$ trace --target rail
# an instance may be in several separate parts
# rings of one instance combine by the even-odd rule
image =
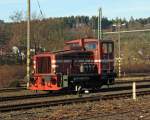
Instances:
[[[4,112],[13,111],[26,109],[37,108],[44,107],[55,106],[62,105],[66,105],[74,103],[92,102],[93,101],[105,100],[117,98],[122,98],[131,97],[132,95],[132,93],[113,93],[115,94],[110,94],[102,95],[87,97],[81,97],[69,99],[57,100],[51,101],[53,100],[49,101],[38,102],[26,103],[20,104],[10,105],[0,106],[0,112]],[[144,95],[148,95],[150,94],[150,90],[146,91],[143,91],[137,92],[138,97],[139,96]]]

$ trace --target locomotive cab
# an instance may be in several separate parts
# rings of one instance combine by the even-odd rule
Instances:
[[[111,40],[105,40],[101,42],[101,78],[104,82],[106,84],[113,84],[114,82],[115,77],[116,75],[114,69],[114,42]]]
[[[66,42],[66,46],[74,47],[78,47],[76,46],[83,48],[83,50],[90,51],[92,51],[94,56],[94,63],[96,66],[98,75],[99,75],[100,84],[113,84],[116,76],[116,74],[114,70],[114,42],[111,40],[100,40],[100,42],[99,43],[97,39],[82,39],[78,40],[74,40]],[[83,67],[83,68],[87,69],[84,67]]]

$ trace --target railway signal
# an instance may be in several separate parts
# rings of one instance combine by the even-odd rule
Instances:
[[[122,58],[120,56],[117,58],[116,59],[118,63],[118,76],[121,77],[121,66]]]
[[[120,37],[120,32],[121,34],[120,28],[123,26],[125,26],[125,23],[123,24],[122,25],[118,19],[118,23],[113,25],[113,26],[117,28],[116,30],[118,34],[118,70],[119,74],[118,72],[119,77],[121,77],[121,50]],[[116,32],[115,31],[115,33],[116,33]],[[105,34],[106,34],[106,33],[105,32]]]

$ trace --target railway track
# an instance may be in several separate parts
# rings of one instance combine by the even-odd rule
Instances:
[[[92,96],[84,97],[80,97],[68,99],[54,100],[50,100],[38,102],[23,103],[21,104],[5,105],[1,105],[0,108],[0,112],[6,112],[11,111],[22,110],[36,108],[44,107],[55,106],[62,105],[66,105],[74,103],[92,102],[93,101],[105,100],[119,98],[123,98],[130,97],[132,96],[132,92],[120,93],[113,92],[101,95]],[[150,88],[149,90],[141,91],[137,92],[138,97],[139,96],[144,95],[149,95],[150,93]]]
[[[22,90],[25,90],[27,88],[25,87],[20,87],[16,88],[6,88],[0,89],[0,93],[7,92],[14,92]]]
[[[21,100],[29,99],[32,98],[36,98],[47,97],[50,95],[46,94],[34,94],[30,95],[27,95],[15,96],[1,97],[0,98],[0,102],[7,101]]]
[[[150,82],[150,76],[146,77],[139,77],[141,78],[137,77],[128,77],[130,78],[127,77],[117,78],[116,81],[117,84],[132,83],[130,82],[136,81],[137,83],[144,82]],[[26,90],[26,87],[18,87],[16,88],[2,88],[0,89],[0,93],[7,92],[17,92],[22,90]]]
[[[14,96],[0,97],[0,113],[1,112],[13,111],[23,109],[28,109],[42,107],[52,106],[69,104],[73,103],[84,102],[100,100],[111,99],[116,98],[131,97],[132,93],[131,94],[132,88],[132,81],[125,81],[123,82],[117,81],[115,85],[114,85],[109,88],[106,86],[99,90],[91,91],[92,92],[94,92],[95,95],[92,95],[90,97],[89,96],[90,94],[88,96],[80,98],[77,95],[77,98],[71,99],[70,98],[68,99],[61,98],[62,95],[63,96],[68,95],[68,93],[60,94],[61,93],[49,94],[36,94],[28,95]],[[137,81],[137,95],[145,95],[150,94],[150,80],[146,81]],[[5,105],[1,104],[1,102],[9,102],[8,106],[6,103]],[[17,101],[21,101],[21,100],[25,101],[28,100],[28,102],[22,103]],[[53,98],[54,96],[56,97],[60,97],[59,99],[54,100]],[[40,102],[35,100],[40,98],[41,99],[42,99]],[[13,103],[14,100],[15,104]],[[49,101],[44,101],[47,100]],[[9,103],[11,103],[12,101],[12,104]],[[74,94],[73,96],[75,96]],[[85,96],[84,94],[83,96]],[[32,101],[29,101],[30,100]],[[17,103],[19,104],[16,104]]]
[[[32,94],[28,95],[12,96],[0,97],[0,102],[7,101],[23,100],[30,99],[43,98],[44,96],[44,98],[48,97],[61,96],[72,94],[73,93],[61,93],[57,92],[59,93],[44,94]],[[124,82],[126,83],[116,83],[115,85],[111,86],[108,88],[108,86],[106,86],[100,89],[96,90],[93,90],[89,92],[95,93],[104,92],[114,91],[118,91],[131,90],[132,89],[132,85],[129,81],[129,83]],[[147,81],[145,81],[141,82],[143,81],[139,81],[137,84],[137,89],[144,88],[149,88],[150,86],[150,81],[145,82]]]

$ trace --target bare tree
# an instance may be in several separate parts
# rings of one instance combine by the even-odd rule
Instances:
[[[14,14],[9,17],[13,22],[19,22],[23,21],[24,16],[23,18],[23,12],[21,11],[15,11]]]

